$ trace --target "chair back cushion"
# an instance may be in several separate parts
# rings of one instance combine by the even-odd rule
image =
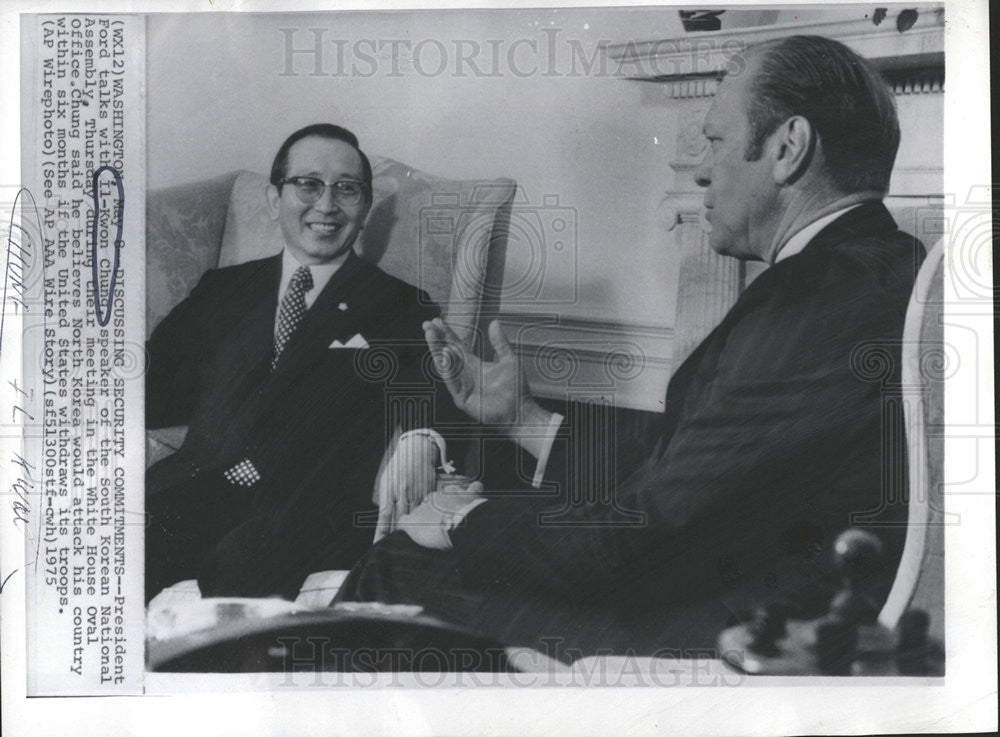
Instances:
[[[170,310],[187,296],[205,272],[217,264],[235,172],[213,179],[150,191],[146,200],[146,332],[147,336]]]

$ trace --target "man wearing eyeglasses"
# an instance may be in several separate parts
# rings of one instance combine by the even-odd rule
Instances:
[[[280,255],[208,272],[186,300],[159,324],[148,342],[147,427],[189,425],[184,444],[176,453],[152,466],[147,473],[147,600],[168,585],[196,577],[203,595],[282,596],[293,599],[309,572],[350,567],[371,543],[375,522],[358,515],[375,512],[371,494],[386,440],[389,412],[386,391],[391,380],[423,388],[424,404],[400,415],[400,424],[428,425],[435,385],[425,372],[422,322],[439,314],[426,295],[359,258],[352,250],[372,204],[372,169],[354,134],[338,126],[319,123],[293,133],[274,158],[267,195],[271,217],[278,222],[285,245]],[[415,442],[412,457],[424,474],[431,468],[432,444]],[[382,367],[367,363],[376,352]]]

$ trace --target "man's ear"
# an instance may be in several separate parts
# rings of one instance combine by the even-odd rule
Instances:
[[[794,183],[808,168],[813,156],[816,143],[816,136],[814,128],[808,120],[801,116],[793,116],[784,122],[774,133],[771,140],[774,155],[773,176],[776,184],[783,186]]]
[[[266,191],[270,214],[272,219],[277,220],[279,214],[280,194],[277,187],[272,184],[268,184]]]

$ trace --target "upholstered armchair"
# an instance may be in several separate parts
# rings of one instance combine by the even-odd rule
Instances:
[[[486,324],[498,314],[505,256],[509,210],[516,188],[514,180],[451,180],[432,176],[390,159],[372,157],[374,202],[359,242],[354,246],[360,255],[388,273],[425,290],[442,309],[445,320],[478,353],[482,347]],[[265,192],[268,182],[265,175],[240,170],[212,179],[151,191],[147,200],[147,282],[146,331],[147,337],[163,317],[188,294],[206,271],[276,254],[283,248],[279,225],[269,217]],[[180,427],[149,431],[147,438],[147,466],[178,448],[187,429]]]

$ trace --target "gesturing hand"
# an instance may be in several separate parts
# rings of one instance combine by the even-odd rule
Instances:
[[[519,407],[532,399],[524,376],[519,369],[517,359],[512,348],[504,336],[498,321],[491,322],[488,331],[490,340],[496,352],[496,360],[492,362],[482,361],[467,350],[455,333],[439,317],[423,324],[426,339],[438,370],[457,406],[478,422],[492,424],[513,424],[519,419]]]
[[[545,429],[553,415],[539,406],[530,392],[526,378],[519,366],[515,353],[503,334],[499,322],[495,320],[490,323],[488,330],[490,341],[496,352],[496,361],[490,362],[482,361],[467,350],[459,338],[440,318],[423,323],[426,340],[439,371],[456,405],[472,418],[483,424],[505,425],[507,434],[516,442],[538,458]]]

